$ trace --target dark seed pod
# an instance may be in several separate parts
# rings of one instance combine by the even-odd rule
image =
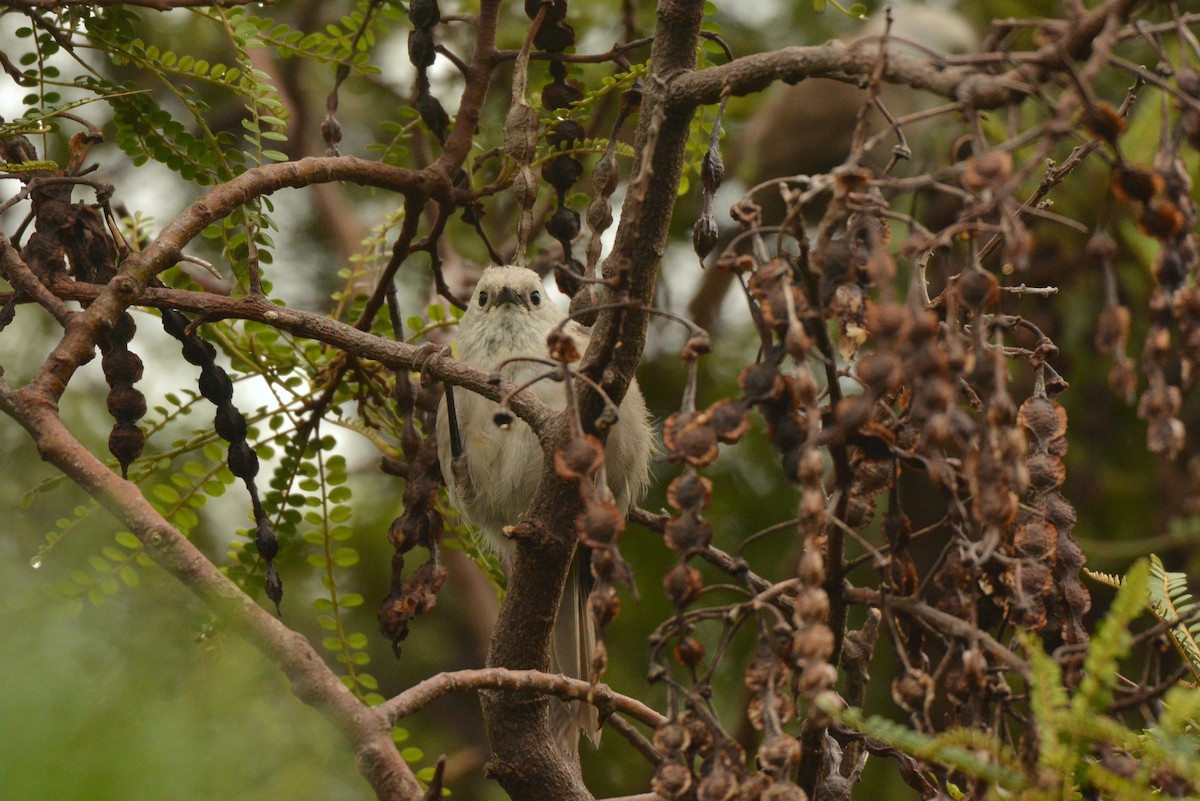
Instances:
[[[722,184],[725,172],[723,160],[718,150],[711,148],[706,151],[701,163],[700,174],[703,187],[709,193],[715,193]]]
[[[580,217],[578,213],[565,206],[559,206],[555,210],[546,224],[547,233],[564,244],[564,251],[568,248],[570,243],[578,234],[580,230]]]
[[[408,50],[410,62],[419,69],[423,69],[432,65],[436,59],[436,53],[434,39],[431,31],[425,28],[415,28],[409,33],[408,42]]]
[[[583,169],[582,164],[576,159],[570,156],[563,155],[553,158],[544,164],[542,170],[542,177],[562,195],[581,177]]]
[[[543,23],[534,39],[534,43],[537,48],[552,53],[560,53],[575,44],[575,31],[571,25],[560,19],[551,24]]]
[[[692,236],[693,248],[700,259],[706,258],[718,242],[719,232],[715,219],[712,214],[706,212],[699,217],[693,227]]]
[[[438,24],[441,19],[437,0],[412,0],[409,5],[409,19],[415,28],[430,28]]]

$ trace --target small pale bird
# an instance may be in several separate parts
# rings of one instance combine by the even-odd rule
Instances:
[[[447,401],[443,399],[437,417],[438,454],[452,505],[481,532],[484,544],[496,551],[507,569],[515,555],[515,544],[502,534],[503,527],[517,523],[533,498],[543,467],[543,453],[533,430],[519,418],[503,429],[494,422],[498,404],[473,393],[459,391],[453,395],[463,454],[457,459],[453,458]],[[541,278],[534,271],[518,266],[488,267],[479,279],[468,309],[459,323],[458,358],[464,364],[493,373],[504,360],[514,357],[547,358],[547,336],[565,315],[546,298]],[[625,512],[640,496],[648,483],[652,444],[651,428],[643,395],[634,380],[620,405],[618,418],[607,437],[605,466],[609,485],[619,509]],[[550,671],[589,681],[596,646],[594,621],[588,607],[589,557],[585,549],[577,553],[563,593],[552,638]],[[599,738],[599,720],[594,706],[575,702],[552,707],[552,729],[565,752],[577,753],[580,729],[595,743]],[[562,384],[544,379],[531,388],[547,406],[561,411],[566,403]],[[545,365],[519,362],[505,366],[500,374],[508,381],[519,383],[547,370]],[[588,332],[572,320],[564,331],[576,339],[580,354],[587,350]]]

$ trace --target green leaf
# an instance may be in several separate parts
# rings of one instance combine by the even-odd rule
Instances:
[[[339,549],[334,553],[333,560],[335,565],[345,568],[357,564],[360,558],[358,552],[351,548],[345,547]]]

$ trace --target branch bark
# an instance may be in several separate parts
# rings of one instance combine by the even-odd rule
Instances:
[[[53,406],[28,388],[17,390],[0,378],[0,408],[26,429],[37,445],[39,455],[96,498],[141,541],[148,556],[206,603],[238,634],[270,658],[289,679],[292,691],[299,699],[324,713],[354,746],[359,769],[382,801],[414,801],[423,797],[423,790],[391,741],[391,722],[380,710],[366,706],[352,695],[303,635],[293,631],[251,599],[146,501],[135,484],[122,479],[92,454],[64,427]]]

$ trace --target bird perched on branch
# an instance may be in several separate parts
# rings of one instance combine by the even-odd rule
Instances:
[[[460,392],[442,401],[437,420],[439,458],[451,501],[467,521],[478,528],[485,544],[497,552],[507,571],[515,557],[515,544],[502,533],[505,527],[516,523],[526,510],[539,483],[545,461],[542,448],[532,429],[518,418],[503,426],[496,424],[497,403],[472,393]],[[486,268],[478,282],[468,309],[459,323],[458,358],[462,363],[489,372],[499,372],[505,380],[519,384],[547,371],[547,337],[563,320],[564,314],[547,299],[541,278],[533,271],[516,265]],[[622,513],[641,495],[648,482],[651,451],[651,429],[642,392],[635,381],[630,384],[605,444],[607,482]],[[590,580],[589,551],[579,550],[567,577],[552,636],[550,670],[589,681],[596,647],[595,627],[587,602]],[[568,753],[577,753],[580,728],[596,743],[599,738],[599,716],[593,706],[576,702],[554,705],[550,722],[560,746]],[[563,410],[566,397],[562,383],[542,379],[531,388],[551,409]],[[587,351],[588,331],[573,321],[566,323],[563,331],[576,340],[579,353]],[[449,403],[453,404],[462,453],[454,453]],[[541,363],[525,361],[504,362],[511,359],[541,359]]]

